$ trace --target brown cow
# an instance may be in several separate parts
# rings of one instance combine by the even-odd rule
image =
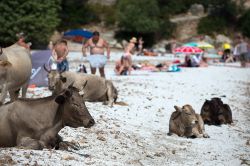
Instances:
[[[181,108],[177,106],[175,106],[173,107],[177,110],[176,111],[172,113],[169,124],[169,135],[175,134],[182,137],[197,138],[198,136],[198,138],[202,137],[206,138],[210,137],[205,133],[204,124],[202,118],[201,119],[200,115],[196,114],[191,105],[185,105]]]
[[[203,105],[201,109],[201,116],[205,124],[214,125],[229,124],[233,123],[232,116],[232,112],[228,104],[224,104],[221,100],[222,99],[218,98],[215,97],[210,100],[206,100]]]
[[[118,92],[111,81],[95,75],[90,74],[78,73],[69,71],[63,72],[59,72],[55,70],[48,70],[44,65],[44,69],[48,72],[48,79],[49,89],[55,92],[52,93],[56,93],[73,82],[75,82],[73,86],[80,90],[80,91],[85,94],[83,95],[84,101],[95,102],[104,102],[104,104],[108,104],[111,108],[116,101],[118,97]],[[56,83],[66,78],[67,81],[64,81],[64,83],[58,85],[62,85],[62,87],[55,87]]]
[[[36,99],[19,99],[11,103],[0,106],[0,147],[8,147],[19,146],[24,147],[30,149],[36,149],[51,148],[55,147],[59,140],[59,136],[58,133],[64,126],[77,127],[83,126],[87,128],[93,126],[95,122],[92,117],[89,113],[84,103],[82,96],[80,96],[79,92],[75,87],[70,86],[57,95],[53,95],[48,97]]]

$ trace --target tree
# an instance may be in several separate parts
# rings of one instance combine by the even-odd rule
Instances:
[[[250,38],[250,25],[249,27],[250,23],[250,9],[248,10],[243,14],[239,20],[240,30],[242,31],[243,35],[244,35]]]
[[[32,42],[34,44],[31,46],[39,46],[47,44],[50,37],[54,31],[57,25],[59,24],[60,20],[58,16],[58,12],[60,9],[60,0],[20,0],[16,1],[4,0],[0,0],[0,9],[1,13],[0,18],[0,37],[1,35],[0,42],[1,46],[7,46],[13,44],[16,40],[16,33],[20,32],[24,32],[27,36],[27,40]]]
[[[160,12],[156,0],[121,0],[123,1],[118,1],[118,15],[119,27],[124,31],[132,32],[147,33],[152,33],[159,30],[160,26],[158,17]]]

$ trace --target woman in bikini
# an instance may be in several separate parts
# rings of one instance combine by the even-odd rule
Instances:
[[[125,68],[127,68],[129,76],[131,74],[132,68],[132,56],[135,50],[134,51],[135,47],[136,42],[137,44],[137,40],[134,36],[130,41],[126,48],[125,47],[125,52],[123,56],[121,58],[121,62]]]

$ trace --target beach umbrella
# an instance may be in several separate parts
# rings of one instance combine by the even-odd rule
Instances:
[[[197,47],[198,43],[197,45],[197,42],[188,42],[190,43],[185,43],[183,46],[193,47]]]
[[[197,47],[186,46],[183,46],[179,47],[174,50],[176,54],[177,53],[202,53],[203,51],[203,50]]]
[[[206,42],[198,42],[197,45],[197,47],[206,49],[210,48],[214,48],[214,46]]]
[[[92,37],[93,35],[93,33],[89,31],[81,29],[73,29],[75,30],[71,30],[64,33],[64,37],[68,38],[72,38],[74,41],[79,42],[83,42],[81,41],[85,38],[88,39]]]
[[[184,46],[197,47],[206,49],[210,48],[214,48],[214,46],[206,42],[190,42],[183,45]]]

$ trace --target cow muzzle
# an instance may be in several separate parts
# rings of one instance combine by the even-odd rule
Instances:
[[[92,127],[95,123],[94,119],[89,119],[91,120],[88,120],[86,127],[87,128],[88,128]]]
[[[53,91],[55,89],[54,86],[50,86],[47,88],[51,91]]]

